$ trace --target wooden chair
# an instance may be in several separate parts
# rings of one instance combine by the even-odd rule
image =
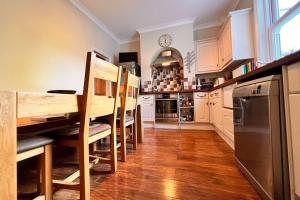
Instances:
[[[126,127],[130,126],[130,128],[131,136],[130,141],[133,145],[133,149],[136,150],[137,146],[137,112],[137,101],[139,93],[139,89],[140,79],[126,71],[124,75],[124,83],[122,87],[122,91],[119,92],[124,94],[121,98],[121,113],[120,118],[118,118],[119,123],[120,127],[120,141],[121,161],[125,162],[126,160],[126,148],[127,138]]]
[[[39,199],[52,200],[52,145],[53,139],[43,136],[34,136],[30,137],[26,137],[18,137],[17,144],[17,162],[19,162],[32,157],[39,156],[39,161],[38,184],[37,182],[38,188],[38,193],[41,193],[41,195],[34,199]],[[6,183],[1,183],[4,184]]]
[[[76,190],[80,191],[80,199],[82,200],[89,199],[90,195],[90,178],[89,169],[95,164],[101,162],[111,164],[111,172],[116,172],[117,168],[116,132],[116,127],[117,109],[119,102],[119,88],[120,84],[121,68],[98,58],[97,58],[95,53],[88,52],[87,57],[85,76],[83,95],[81,105],[82,105],[80,113],[80,124],[55,132],[60,136],[56,144],[71,147],[76,147],[79,151],[79,170],[63,180],[54,180],[54,185],[60,188]],[[89,155],[89,144],[92,144],[110,135],[110,159],[101,157],[94,155]],[[95,78],[112,82],[113,88],[113,92],[112,97],[107,95],[99,96],[94,94],[94,84]],[[103,116],[110,116],[110,124],[105,124],[97,122],[90,122],[92,118],[100,117]],[[78,178],[80,176],[80,183],[75,183],[74,180]],[[90,158],[93,159],[90,163]]]

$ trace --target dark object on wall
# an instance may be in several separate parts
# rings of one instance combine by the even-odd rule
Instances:
[[[119,53],[119,63],[129,62],[133,62],[138,63],[138,53],[136,52],[121,52],[123,53]]]

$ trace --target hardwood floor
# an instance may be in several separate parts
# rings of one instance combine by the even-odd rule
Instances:
[[[124,163],[119,162],[117,174],[101,173],[101,170],[109,169],[109,166],[101,165],[91,171],[91,200],[114,199],[122,200],[125,199],[133,200],[138,199],[161,200],[191,200],[233,200],[260,199],[255,191],[238,169],[235,164],[233,151],[215,132],[209,131],[188,131],[153,129],[145,129],[145,138],[144,143],[138,146],[138,150],[134,152],[129,151],[128,157],[128,161]],[[58,200],[73,199],[78,199],[78,195],[75,191],[60,190],[54,194],[54,199]],[[60,168],[56,170],[62,171]]]

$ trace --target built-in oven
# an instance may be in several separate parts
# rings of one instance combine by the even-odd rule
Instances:
[[[158,94],[156,95],[156,99],[155,117],[155,121],[158,122],[171,122],[178,123],[179,119],[178,104],[178,94],[173,94],[165,93],[163,94]]]

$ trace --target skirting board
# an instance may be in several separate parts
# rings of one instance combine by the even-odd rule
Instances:
[[[222,139],[234,150],[234,141],[225,134],[220,130],[219,129],[215,127],[215,130]]]

